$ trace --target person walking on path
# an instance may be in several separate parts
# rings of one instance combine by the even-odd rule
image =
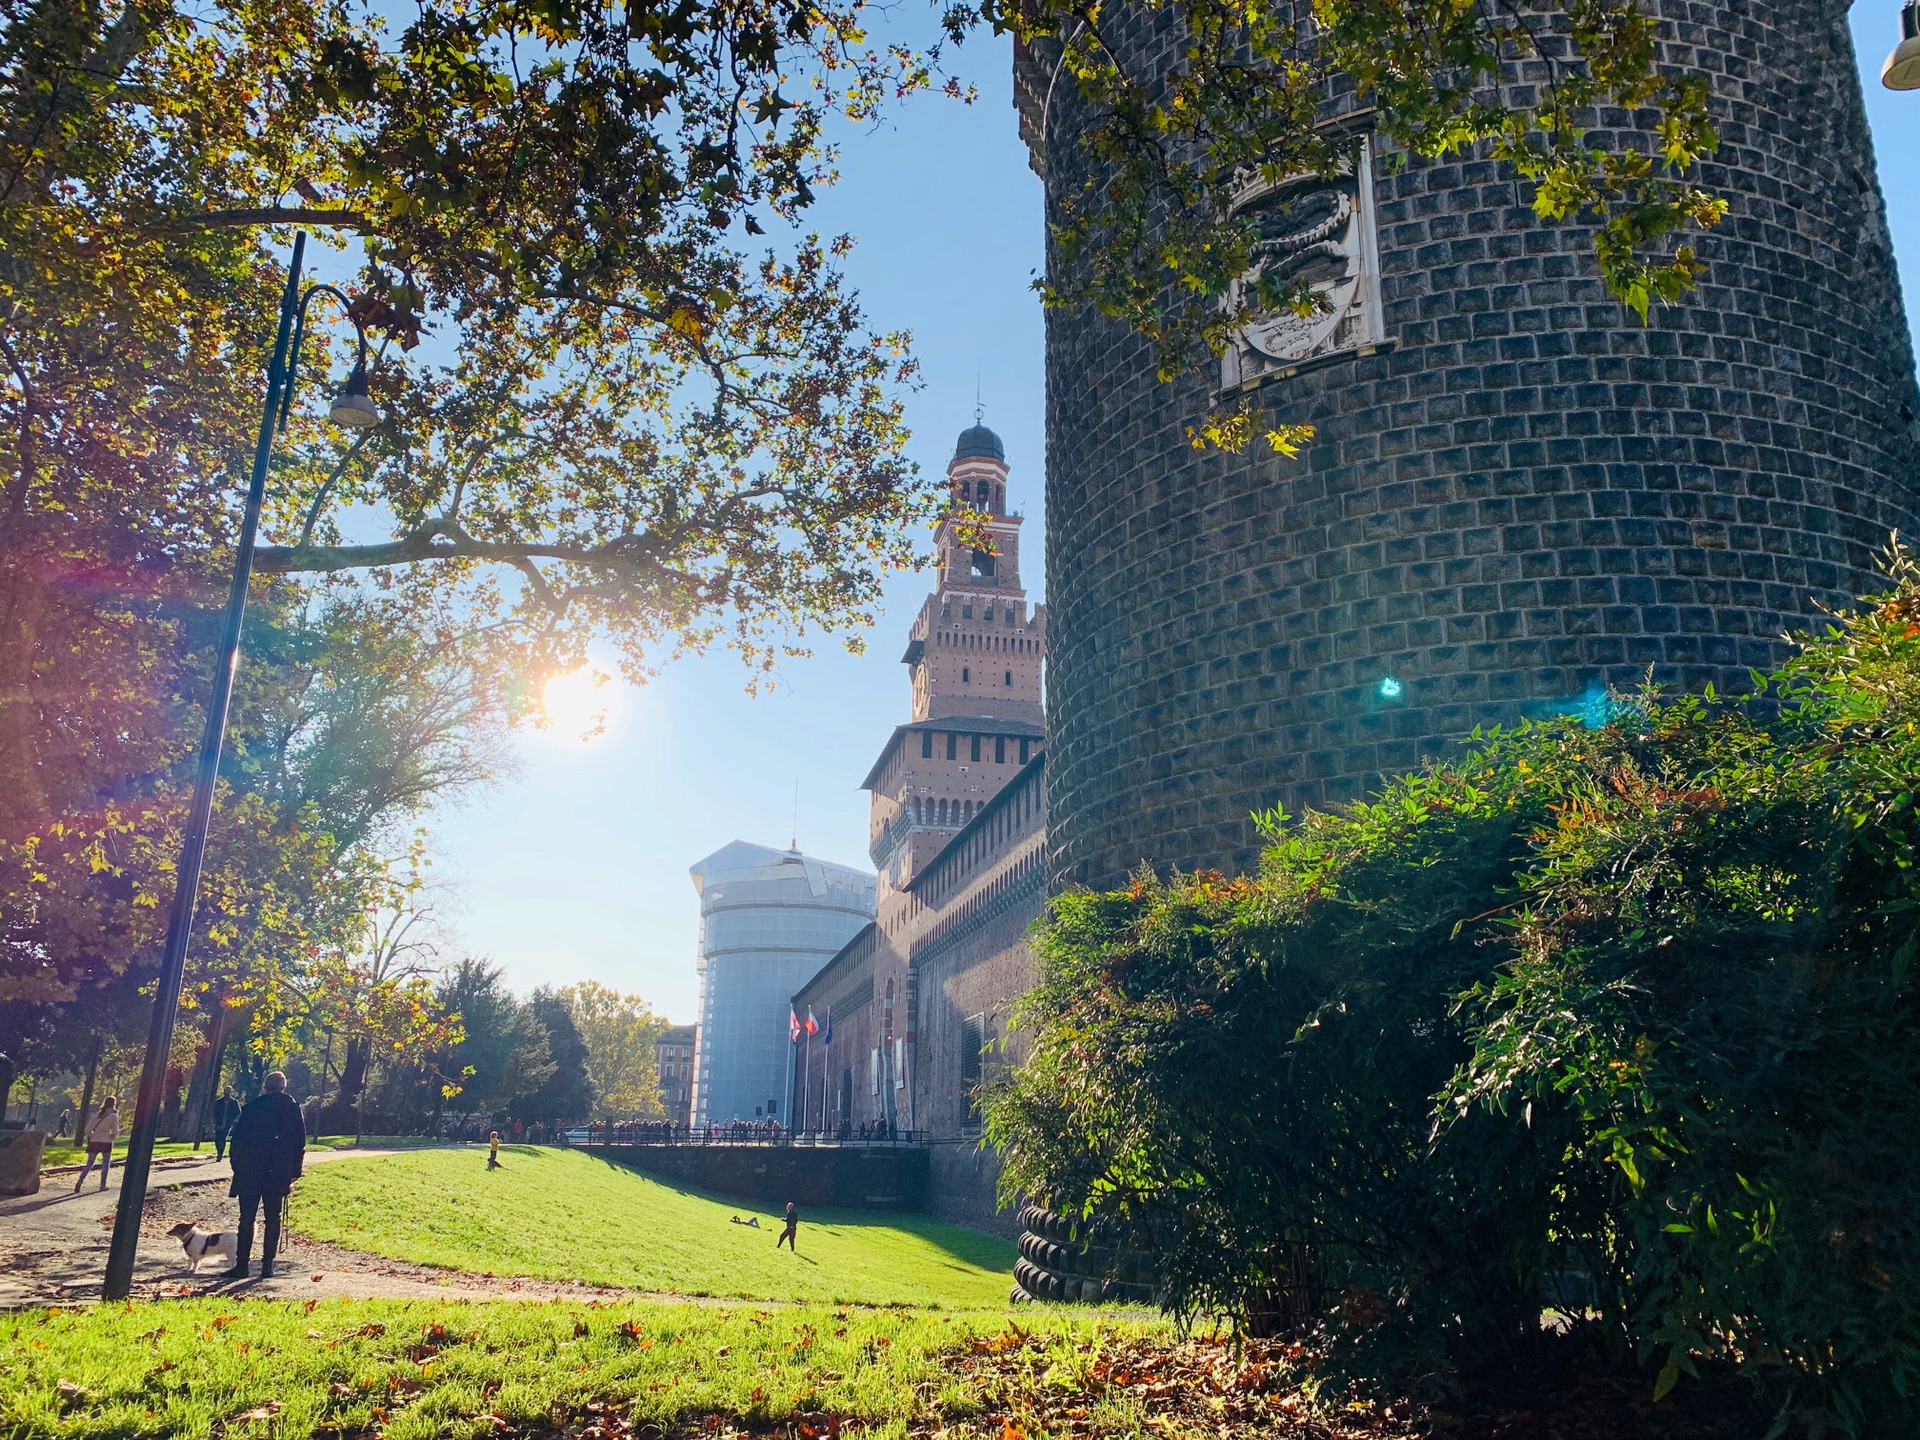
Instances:
[[[241,1107],[230,1086],[213,1103],[211,1116],[214,1127],[214,1138],[216,1146],[216,1160],[224,1159],[230,1133],[239,1116]]]
[[[260,1276],[271,1277],[279,1243],[283,1202],[302,1170],[306,1135],[300,1106],[286,1092],[286,1074],[276,1071],[266,1076],[264,1091],[242,1109],[229,1137],[233,1177],[230,1194],[241,1202],[234,1265],[222,1278],[247,1278],[256,1216],[264,1205],[265,1218]]]
[[[785,1213],[785,1228],[775,1242],[778,1249],[782,1243],[786,1243],[791,1253],[797,1253],[797,1209],[794,1202],[788,1201]]]
[[[488,1170],[502,1168],[498,1159],[500,1143],[499,1131],[490,1131],[489,1156],[487,1166]]]
[[[105,1098],[100,1112],[85,1129],[86,1160],[81,1173],[74,1186],[74,1193],[79,1193],[97,1157],[101,1166],[99,1187],[103,1192],[107,1187],[113,1147],[117,1139],[119,1124],[117,1097],[110,1095]]]

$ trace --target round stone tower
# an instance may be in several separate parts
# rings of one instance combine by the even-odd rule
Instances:
[[[1711,78],[1722,147],[1701,178],[1732,207],[1719,228],[1697,239],[1707,270],[1699,289],[1642,324],[1603,289],[1584,232],[1537,221],[1524,186],[1500,166],[1473,158],[1387,169],[1358,129],[1351,174],[1247,196],[1276,255],[1311,245],[1326,313],[1249,327],[1216,371],[1158,383],[1147,341],[1093,314],[1052,313],[1048,333],[1049,808],[1055,882],[1113,883],[1139,864],[1247,868],[1258,858],[1250,812],[1278,804],[1293,812],[1350,800],[1479,726],[1568,711],[1603,714],[1608,686],[1716,687],[1737,693],[1784,652],[1780,638],[1873,584],[1873,555],[1893,530],[1913,533],[1920,399],[1843,6],[1819,0],[1654,4],[1664,18],[1665,62]],[[1052,197],[1074,193],[1086,174],[1079,99],[1044,52],[1016,58],[1021,125]],[[1319,433],[1298,459],[1196,453],[1185,432],[1216,398],[1242,395]],[[1174,40],[1162,18],[1133,15],[1110,30],[1139,62]]]

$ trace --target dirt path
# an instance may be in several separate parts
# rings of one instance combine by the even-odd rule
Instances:
[[[198,1276],[190,1274],[178,1243],[164,1232],[175,1222],[188,1219],[213,1230],[237,1224],[238,1202],[228,1197],[229,1167],[209,1157],[202,1161],[155,1162],[150,1184],[134,1281],[134,1296],[144,1298],[212,1293],[274,1299],[340,1297],[588,1298],[619,1293],[580,1283],[477,1275],[397,1261],[306,1239],[294,1232],[284,1235],[275,1277],[228,1282],[217,1277],[218,1262],[205,1262]],[[97,1298],[118,1200],[118,1185],[101,1191],[94,1180],[78,1195],[58,1174],[47,1177],[37,1195],[0,1199],[0,1308]],[[308,1151],[306,1164],[393,1154],[393,1150]],[[296,1185],[289,1214],[297,1227],[299,1192]]]

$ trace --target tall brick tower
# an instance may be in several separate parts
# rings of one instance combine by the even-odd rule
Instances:
[[[1312,264],[1326,309],[1310,321],[1282,315],[1243,331],[1218,371],[1160,384],[1146,341],[1097,315],[1053,313],[1048,332],[1049,808],[1054,882],[1114,883],[1138,863],[1248,867],[1258,851],[1248,813],[1278,803],[1293,811],[1349,800],[1480,725],[1568,711],[1603,713],[1606,687],[1658,682],[1736,692],[1784,652],[1779,637],[1872,584],[1872,555],[1894,529],[1915,533],[1919,397],[1844,8],[1821,0],[1656,0],[1666,63],[1710,78],[1723,146],[1701,177],[1732,209],[1696,246],[1708,269],[1699,289],[1642,325],[1603,289],[1584,232],[1541,224],[1511,173],[1474,157],[1389,169],[1357,116],[1351,171],[1333,181],[1307,178],[1248,195],[1274,258]],[[1088,179],[1080,100],[1051,55],[1016,59],[1021,125],[1053,205]],[[1184,431],[1217,398],[1243,395],[1320,433],[1300,458],[1197,454]],[[1161,14],[1118,12],[1102,31],[1133,68],[1152,66],[1178,39]]]
[[[1047,621],[1045,607],[1028,608],[1019,570],[1020,517],[1006,507],[1007,464],[1001,439],[977,422],[961,434],[947,472],[955,501],[985,520],[965,534],[953,518],[943,521],[936,532],[937,583],[914,621],[904,656],[912,684],[911,720],[895,730],[863,784],[871,793],[870,856],[881,875],[882,897],[901,890],[1031,757],[1044,738],[1042,683]]]

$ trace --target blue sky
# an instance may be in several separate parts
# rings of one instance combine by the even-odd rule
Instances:
[[[784,846],[793,831],[797,780],[799,844],[824,858],[865,865],[866,797],[856,787],[894,724],[906,718],[909,694],[899,654],[928,577],[897,577],[864,657],[831,650],[784,666],[775,694],[747,697],[740,662],[725,652],[678,663],[648,687],[607,686],[607,731],[589,742],[551,731],[522,737],[520,777],[435,825],[436,873],[454,891],[453,916],[468,948],[500,962],[517,988],[591,978],[644,995],[675,1021],[695,1014],[697,905],[687,866],[734,838]],[[896,113],[889,127],[846,137],[839,185],[825,195],[814,223],[859,237],[850,267],[876,325],[912,329],[926,386],[907,400],[914,460],[936,472],[944,468],[957,432],[970,423],[977,378],[989,422],[1008,445],[1011,505],[1028,516],[1022,567],[1037,599],[1042,586],[1043,319],[1030,284],[1041,263],[1041,191],[1016,134],[1008,42],[976,38],[951,66],[980,91],[972,107],[929,96]],[[1864,0],[1851,14],[1909,308],[1920,302],[1920,97],[1881,90],[1878,66],[1898,33],[1893,0]]]

